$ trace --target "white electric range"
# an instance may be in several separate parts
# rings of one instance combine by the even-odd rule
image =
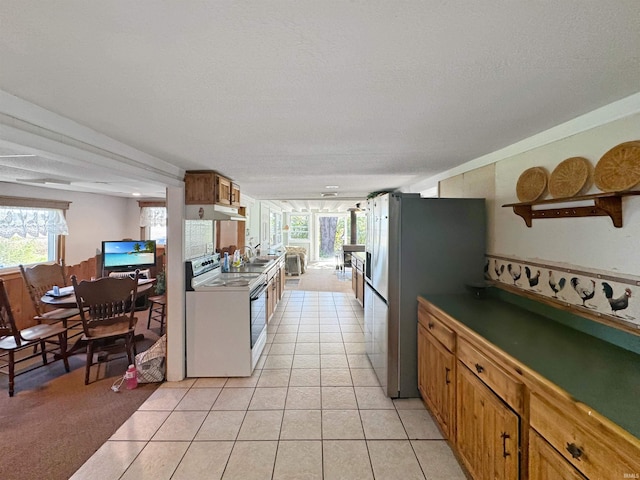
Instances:
[[[211,254],[186,261],[186,335],[187,377],[242,377],[251,375],[266,343],[266,274],[256,272],[221,272],[219,254]]]

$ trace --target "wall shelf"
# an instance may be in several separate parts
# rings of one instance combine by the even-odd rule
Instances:
[[[585,195],[566,198],[559,198],[518,203],[513,203],[502,205],[504,207],[512,207],[515,214],[523,218],[527,226],[531,228],[533,219],[550,218],[605,216],[611,217],[614,227],[619,228],[623,227],[622,212],[622,197],[636,195],[640,195],[640,191],[627,191],[623,192],[616,192]],[[572,203],[593,200],[594,204],[589,206],[577,206],[575,207],[565,206],[558,208],[553,207],[534,209],[535,206]]]

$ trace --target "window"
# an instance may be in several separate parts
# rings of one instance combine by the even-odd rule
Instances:
[[[309,215],[290,215],[289,220],[289,240],[309,240]]]
[[[270,231],[271,235],[270,240],[270,247],[274,248],[282,244],[282,214],[278,212],[271,212],[270,217]]]
[[[25,265],[37,263],[57,261],[56,257],[57,235],[48,235],[36,237],[29,237],[25,238],[15,235],[9,238],[0,237],[0,268],[16,267],[21,264]]]
[[[148,202],[138,202],[141,208],[140,215],[140,226],[142,230],[143,239],[156,240],[158,245],[166,245],[166,208],[164,203]]]
[[[166,226],[153,226],[149,228],[149,233],[146,239],[152,240],[156,240],[158,245],[166,245]]]
[[[60,236],[69,234],[65,218],[65,213],[70,203],[44,200],[38,200],[14,197],[0,197],[0,268],[15,267],[21,264],[29,264],[58,261],[62,258]]]
[[[356,215],[356,222],[357,228],[356,226],[357,235],[356,244],[365,244],[366,242],[367,226],[367,222],[366,215],[360,213]],[[351,228],[350,225],[351,222],[349,220],[349,229]]]

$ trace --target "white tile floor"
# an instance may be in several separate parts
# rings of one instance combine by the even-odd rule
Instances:
[[[296,479],[395,479],[464,480],[465,476],[420,399],[391,400],[384,395],[366,355],[364,346],[362,309],[349,294],[321,292],[287,291],[268,327],[268,342],[252,378],[202,378],[164,383],[76,473],[72,479]]]

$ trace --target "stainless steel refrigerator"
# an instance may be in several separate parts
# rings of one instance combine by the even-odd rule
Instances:
[[[417,296],[426,294],[461,293],[467,290],[466,284],[482,282],[486,241],[486,216],[484,199],[451,199],[421,198],[419,194],[387,193],[370,198],[367,203],[367,232],[365,278],[365,338],[367,354],[387,395],[393,398],[418,397],[417,376]]]

